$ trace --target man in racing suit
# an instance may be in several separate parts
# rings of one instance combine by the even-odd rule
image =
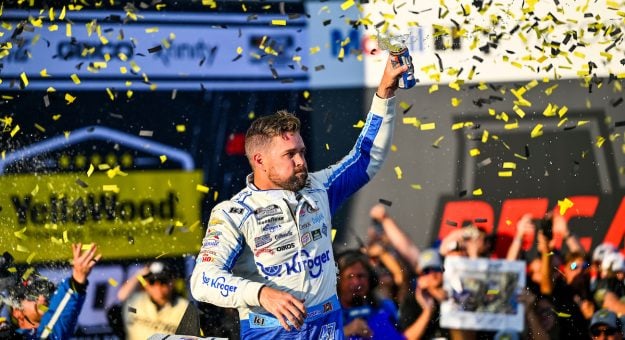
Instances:
[[[245,147],[253,172],[247,179],[247,187],[228,201],[221,202],[212,210],[205,237],[190,282],[192,295],[197,300],[224,307],[237,308],[239,312],[242,338],[343,339],[340,305],[336,293],[337,278],[331,240],[331,216],[346,199],[370,180],[380,168],[391,144],[395,112],[395,93],[398,77],[408,69],[404,66],[394,69],[388,60],[365,124],[352,151],[338,163],[308,176],[305,154],[305,147],[299,132],[299,120],[290,113],[282,112],[257,119],[247,131]]]

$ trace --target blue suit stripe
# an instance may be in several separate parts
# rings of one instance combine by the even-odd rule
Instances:
[[[241,254],[242,253],[243,245],[244,241],[242,236],[237,237],[237,244],[234,250],[228,257],[225,262],[223,269],[229,272],[230,272],[232,268]]]
[[[330,176],[325,185],[326,186],[332,215],[345,200],[370,180],[367,170],[371,160],[370,153],[373,146],[373,142],[382,124],[383,118],[376,115],[371,115],[371,119],[369,120],[364,134],[359,137],[355,147],[355,153],[348,159],[343,162]]]

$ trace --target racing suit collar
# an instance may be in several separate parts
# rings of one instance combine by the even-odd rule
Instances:
[[[246,185],[248,189],[252,191],[256,194],[265,194],[268,199],[284,199],[289,202],[299,202],[303,198],[314,210],[318,209],[317,202],[311,198],[302,190],[295,192],[287,190],[281,189],[276,189],[262,190],[257,188],[253,182],[253,173],[249,173],[246,178]]]

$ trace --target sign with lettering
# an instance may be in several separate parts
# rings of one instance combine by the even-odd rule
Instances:
[[[66,14],[72,25],[61,22],[50,22],[45,15],[37,20],[30,20],[30,29],[22,31],[18,38],[24,43],[5,43],[0,51],[0,58],[4,64],[2,87],[10,87],[24,73],[29,81],[28,89],[45,89],[51,86],[68,89],[102,89],[108,87],[143,89],[199,89],[201,83],[204,88],[235,89],[304,87],[307,82],[307,70],[308,52],[301,51],[307,47],[304,18],[289,19],[287,26],[271,26],[272,19],[284,19],[276,15],[224,15],[220,14],[172,12],[165,15],[145,12],[136,20],[123,20],[127,13],[110,11],[79,11]],[[33,14],[22,10],[6,10],[2,17],[7,23],[0,30],[9,38],[20,22],[29,18]]]
[[[0,199],[0,236],[9,252],[21,263],[35,252],[35,260],[66,260],[69,242],[98,243],[100,251],[107,260],[158,256],[166,253],[170,256],[198,252],[203,235],[200,223],[200,207],[201,193],[196,190],[196,185],[202,183],[202,171],[161,170],[157,171],[129,171],[126,176],[117,176],[110,178],[104,173],[95,173],[89,177],[82,173],[5,175],[0,177],[0,185],[3,189]],[[76,183],[79,178],[82,185]]]

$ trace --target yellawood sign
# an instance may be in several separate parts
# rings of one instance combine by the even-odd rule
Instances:
[[[127,176],[117,176],[111,179],[102,172],[88,177],[81,173],[42,175],[6,175],[0,177],[0,187],[4,189],[0,196],[0,243],[4,249],[12,253],[18,262],[25,262],[31,255],[34,261],[66,260],[69,242],[98,243],[105,259],[153,257],[165,254],[174,255],[198,252],[203,234],[200,223],[201,213],[201,193],[196,190],[196,185],[202,183],[202,171],[159,170],[129,172]]]

